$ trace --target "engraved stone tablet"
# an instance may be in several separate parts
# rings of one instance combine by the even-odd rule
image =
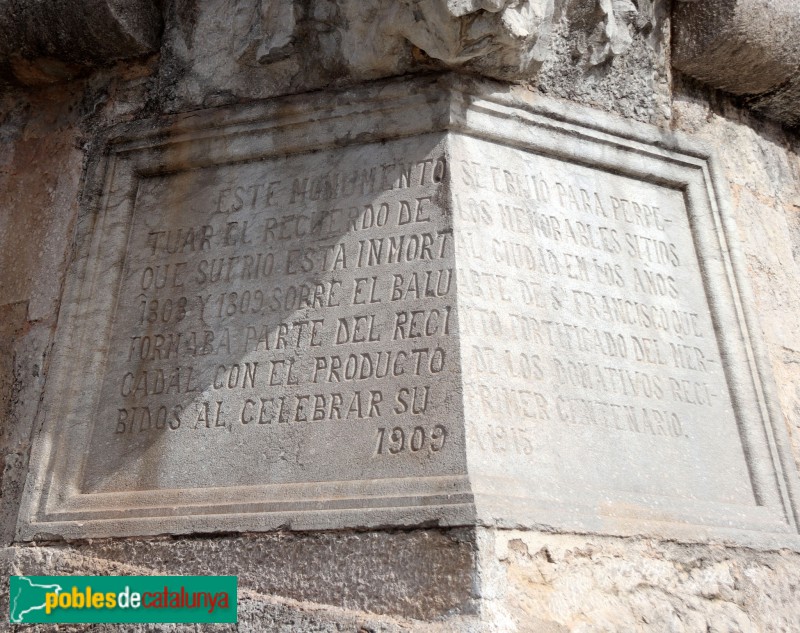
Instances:
[[[180,489],[371,480],[401,477],[439,477],[463,472],[459,401],[452,388],[458,381],[457,349],[449,335],[454,326],[453,236],[440,201],[446,165],[441,139],[418,137],[411,141],[371,144],[143,178],[138,182],[99,397],[80,489],[94,493],[147,489]],[[392,436],[407,435],[396,450],[410,453],[395,459]]]
[[[106,158],[97,159],[58,335],[57,355],[20,528],[22,539],[48,534],[76,537],[215,531],[423,524],[540,526],[614,533],[659,533],[693,538],[736,537],[756,543],[791,539],[797,528],[792,500],[796,478],[773,403],[768,370],[752,331],[723,191],[706,150],[656,131],[507,97],[482,98],[462,86],[434,80],[383,85],[341,95],[321,95],[176,120],[167,129],[138,124],[112,133]]]

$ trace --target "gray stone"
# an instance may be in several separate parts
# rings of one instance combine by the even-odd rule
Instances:
[[[654,37],[645,36],[665,24],[647,0],[638,3],[603,0],[488,0],[423,0],[325,0],[312,3],[265,0],[210,0],[200,3],[179,0],[167,7],[159,92],[169,110],[221,105],[242,100],[351,85],[365,80],[446,69],[521,82],[533,82],[546,71],[548,90],[576,88],[577,73],[594,103],[623,108],[629,104],[618,95],[621,87],[638,102],[650,99]],[[649,120],[647,108],[636,107],[634,117]]]
[[[659,631],[798,631],[800,554],[719,543],[730,534],[663,521],[618,520],[617,531],[638,536],[614,537],[573,532],[615,531],[598,525],[597,514],[618,511],[618,491],[607,490],[605,507],[569,524],[540,513],[533,530],[521,512],[499,512],[526,529],[441,528],[336,530],[308,533],[295,531],[12,543],[33,429],[45,442],[65,419],[53,419],[59,376],[82,371],[80,358],[50,366],[52,335],[69,323],[55,324],[76,225],[79,244],[86,244],[100,220],[93,204],[105,179],[82,173],[87,156],[95,163],[104,150],[95,133],[111,124],[152,116],[143,126],[166,141],[174,124],[178,142],[194,116],[202,144],[232,128],[216,129],[200,111],[180,118],[161,118],[165,112],[351,84],[367,78],[442,68],[446,62],[429,56],[385,21],[347,21],[343,2],[262,2],[166,1],[168,35],[162,53],[139,61],[107,65],[76,81],[33,89],[13,89],[0,95],[0,355],[0,458],[4,459],[0,496],[0,578],[16,573],[71,574],[236,573],[243,587],[237,627],[141,625],[135,631],[483,631]],[[670,11],[677,2],[648,2],[615,3],[616,25],[625,25],[633,41],[627,50],[601,61],[606,15],[593,0],[581,0],[554,12],[549,54],[536,74],[524,79],[530,90],[689,133],[716,151],[738,227],[724,236],[743,253],[758,319],[747,316],[749,331],[762,328],[783,411],[772,409],[764,417],[789,429],[800,464],[800,219],[798,134],[755,116],[744,105],[762,97],[731,98],[671,72]],[[599,126],[614,148],[671,141],[643,127],[631,141],[630,128],[593,113],[516,95],[506,102],[503,86],[484,85],[468,115],[473,125],[491,90],[526,127],[567,126],[590,152]],[[522,347],[492,335],[477,337],[468,329],[485,308],[457,282],[457,343],[464,390],[483,381],[501,396],[517,388],[569,394],[570,386],[476,374],[476,366],[494,350],[538,354],[555,367],[549,345]],[[491,416],[468,427],[467,462],[485,470],[479,440],[490,460],[512,462],[509,489],[549,490],[553,481],[524,474],[531,469],[496,437],[507,421],[500,403]],[[455,265],[486,273],[507,275],[504,262],[479,261],[467,247],[466,233],[477,235],[479,247],[494,240],[549,248],[562,257],[572,253],[564,246],[556,251],[545,239],[494,226],[475,230],[454,216]],[[478,128],[482,141],[458,150],[516,164],[519,154],[495,137],[509,126],[503,122]],[[15,59],[15,70],[39,80],[59,74],[58,60]],[[651,465],[636,470],[622,458],[615,461],[605,480],[629,468],[635,483],[655,484],[643,476],[664,467],[658,445]],[[560,165],[546,146],[526,163],[542,166],[545,176]],[[232,108],[213,115],[220,126],[229,118],[237,134],[251,131]],[[467,197],[511,205],[509,194],[479,188]],[[282,102],[279,118],[304,113],[304,97]],[[369,115],[375,104],[366,92],[345,93]],[[118,631],[115,625],[68,625],[66,631]],[[778,539],[736,535],[756,545],[781,545]],[[446,198],[466,195],[466,184],[453,181]],[[659,170],[625,187],[652,187]],[[575,222],[577,212],[556,207],[551,214]],[[534,304],[529,312],[540,321],[555,321]],[[702,499],[724,492],[725,483],[697,494]],[[475,515],[492,510],[485,496],[477,500]],[[610,187],[620,174],[616,167],[601,179]],[[620,435],[618,454],[636,442]],[[419,112],[444,96],[433,91]],[[85,70],[62,63],[64,76]],[[506,301],[491,308],[506,319]],[[524,118],[530,111],[542,116],[534,125]],[[695,283],[691,287],[688,304],[698,303]],[[328,106],[346,100],[332,91]],[[455,148],[456,130],[449,130],[447,144]],[[186,503],[165,510],[185,515]],[[0,590],[0,611],[5,613],[7,596]],[[524,135],[513,146],[531,149]],[[355,138],[341,140],[346,149],[360,142]],[[261,126],[257,107],[249,123]],[[36,418],[45,382],[48,394]],[[519,271],[520,278],[536,282],[531,273]],[[514,503],[522,508],[530,501],[517,496]],[[328,122],[325,107],[314,115]],[[234,49],[233,30],[243,45]],[[367,0],[360,6],[387,7]],[[306,95],[315,108],[319,95]],[[177,143],[176,154],[192,144]],[[689,543],[711,537],[713,544]],[[730,480],[740,479],[735,463]],[[483,484],[479,472],[470,486]],[[690,420],[703,426],[701,414]]]
[[[50,0],[43,2],[32,0],[0,0],[0,65],[9,64],[17,80],[30,84],[45,83],[71,78],[80,72],[82,67],[148,54],[158,50],[162,25],[159,4],[156,0]]]
[[[771,117],[792,125],[800,123],[800,72],[800,43],[796,37],[800,24],[800,8],[794,0],[709,0],[702,2],[676,2],[674,9],[673,64],[679,70],[714,87],[739,95],[751,96],[754,107]]]
[[[31,326],[25,319],[25,303],[0,307],[3,325],[0,341],[0,350],[4,361],[0,371],[0,415],[4,421],[0,435],[0,458],[2,462],[2,473],[0,477],[0,543],[13,543],[17,516],[28,468],[32,432],[45,377],[53,335],[51,326],[38,324]]]
[[[54,320],[62,288],[63,276],[71,244],[77,205],[76,195],[83,169],[83,158],[75,145],[75,117],[70,111],[75,102],[67,97],[65,107],[49,102],[35,102],[27,107],[38,108],[41,114],[50,118],[51,124],[45,129],[25,125],[22,116],[15,133],[19,139],[8,139],[9,145],[14,141],[14,151],[7,152],[0,166],[0,207],[17,211],[0,217],[0,239],[5,244],[0,254],[0,303],[28,302],[27,319],[31,321]]]
[[[473,529],[445,530],[294,533],[255,534],[195,539],[156,539],[152,540],[118,539],[71,544],[52,544],[44,557],[38,548],[16,547],[10,550],[8,561],[0,567],[5,577],[12,574],[111,575],[236,575],[241,592],[257,596],[273,596],[281,600],[307,604],[334,605],[352,612],[363,612],[432,621],[447,615],[473,615],[478,609],[481,582],[478,576],[477,538]]]
[[[492,552],[496,557],[498,602],[505,607],[506,617],[517,624],[520,631],[584,631],[611,633],[622,631],[670,631],[682,633],[701,631],[773,632],[790,633],[796,630],[800,617],[796,602],[796,589],[800,574],[796,555],[780,552],[765,553],[742,549],[645,542],[636,540],[566,535],[549,535],[510,531],[496,531],[490,535]],[[538,625],[525,628],[532,621]]]
[[[544,94],[616,113],[628,119],[660,124],[669,120],[671,115],[670,66],[667,43],[670,31],[670,14],[665,4],[660,2],[653,5],[643,2],[637,3],[639,10],[635,16],[628,11],[617,15],[616,26],[618,32],[625,29],[632,39],[631,44],[623,54],[609,56],[599,65],[591,63],[593,51],[603,51],[598,46],[603,35],[602,15],[588,2],[573,2],[567,7],[554,29],[551,40],[551,52],[537,75],[529,81],[536,89]]]
[[[432,58],[443,61],[448,66],[462,66],[488,75],[516,79],[528,77],[537,70],[548,51],[550,31],[552,26],[555,0],[524,0],[520,2],[509,0],[425,0],[418,2],[405,0],[399,4],[405,7],[390,24],[394,24],[397,32]]]
[[[738,239],[745,257],[761,325],[769,351],[785,418],[795,449],[795,460],[800,465],[800,411],[797,407],[800,381],[800,325],[793,315],[800,311],[800,290],[794,280],[800,275],[800,229],[797,201],[800,179],[795,156],[798,148],[796,135],[775,123],[760,121],[754,116],[730,103],[712,105],[698,97],[696,84],[687,94],[685,85],[675,98],[675,124],[710,145],[722,148],[735,147],[737,151],[720,151],[721,165],[730,183],[734,211],[737,217]]]
[[[161,129],[143,121],[111,132],[108,159],[97,156],[90,180],[77,260],[70,275],[43,415],[18,533],[22,539],[251,530],[471,524],[560,528],[606,533],[671,535],[692,540],[725,537],[759,545],[797,544],[794,469],[735,244],[728,200],[712,153],[688,139],[481,83],[436,78],[392,83],[177,118]]]
[[[11,547],[0,553],[0,572],[5,577],[14,574],[114,575],[179,573],[239,575],[239,621],[236,627],[152,625],[130,626],[129,631],[374,631],[408,631],[432,633],[616,631],[762,631],[794,633],[799,618],[795,591],[800,578],[798,553],[754,551],[750,549],[636,539],[477,528],[473,530],[413,530],[408,532],[239,535],[189,539],[126,539]],[[117,631],[115,625],[76,625],[60,628],[70,631]],[[7,609],[7,594],[0,594],[0,609]],[[27,627],[23,630],[48,631],[47,627]]]

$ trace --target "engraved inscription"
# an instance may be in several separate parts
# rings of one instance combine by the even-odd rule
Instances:
[[[454,243],[448,213],[442,207],[443,185],[450,171],[443,149],[432,143],[429,152],[419,156],[419,144],[399,143],[152,177],[140,181],[98,412],[84,479],[85,490],[94,492],[154,487],[193,487],[387,477],[393,472],[423,476],[446,473],[442,456],[458,444],[448,386],[458,379],[459,363],[455,342]],[[170,469],[148,468],[150,459],[169,451]],[[397,465],[382,464],[389,455]]]
[[[477,152],[474,139],[458,138],[461,160],[452,161],[455,227],[466,404],[469,438],[481,453],[521,457],[513,467],[518,477],[537,477],[544,473],[578,488],[590,470],[596,486],[669,495],[701,495],[720,502],[752,497],[732,404],[681,192],[594,169],[485,143]],[[730,471],[697,456],[719,454],[731,465]]]
[[[688,138],[619,122],[449,76],[368,85],[341,94],[305,95],[237,108],[193,112],[167,120],[132,122],[109,131],[107,150],[91,158],[74,262],[65,285],[52,363],[16,537],[23,540],[98,538],[210,532],[478,525],[693,539],[719,538],[775,548],[796,542],[796,483],[763,344],[754,328],[745,272],[722,175],[708,149]],[[269,26],[296,18],[272,1],[251,0],[233,27],[242,63],[279,63],[291,43],[272,39]]]

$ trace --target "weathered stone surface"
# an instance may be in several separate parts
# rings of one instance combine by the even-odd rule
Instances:
[[[260,596],[271,595],[283,600],[337,606],[344,609],[400,617],[431,620],[445,616],[476,614],[479,597],[475,534],[469,528],[449,531],[421,530],[407,532],[381,531],[362,533],[287,533],[194,539],[114,540],[68,545],[55,543],[42,558],[37,548],[14,547],[3,567],[5,573],[53,573],[78,575],[143,573],[147,574],[238,575],[240,590]]]
[[[80,72],[81,67],[149,54],[158,50],[162,24],[159,4],[154,0],[74,0],[41,2],[25,0],[1,0],[0,5],[0,64],[9,64],[16,78],[26,84],[48,83],[71,78]]]
[[[751,0],[723,0],[700,2],[677,2],[675,9],[674,54],[673,61],[677,68],[697,78],[734,94],[757,94],[769,91],[783,84],[795,74],[800,63],[800,45],[794,36],[800,24],[800,14],[795,3],[790,0],[755,1]]]
[[[73,220],[77,211],[76,193],[83,168],[83,156],[75,145],[75,117],[68,108],[43,98],[25,105],[40,109],[44,120],[30,125],[26,120],[29,114],[10,113],[9,125],[5,127],[7,134],[16,127],[14,137],[5,140],[13,151],[5,152],[0,167],[0,208],[16,211],[0,215],[0,238],[5,246],[0,253],[0,303],[28,301],[28,320],[40,321],[53,313],[60,297],[62,278],[72,238]],[[67,102],[77,100],[74,95],[64,95]]]
[[[343,493],[348,482],[402,476],[447,477],[447,493],[463,469],[457,454],[461,441],[453,423],[461,409],[445,390],[457,380],[456,348],[446,340],[453,307],[450,303],[452,240],[437,206],[437,183],[444,177],[443,151],[433,138],[420,144],[400,142],[328,151],[298,158],[266,157],[248,166],[209,168],[199,181],[194,174],[156,176],[138,184],[136,206],[125,250],[125,276],[120,285],[98,418],[115,422],[96,426],[89,451],[97,456],[84,472],[86,492],[330,482]],[[408,443],[415,428],[412,412],[439,421],[420,428],[413,449],[418,458],[407,465],[389,451],[391,428],[410,423]],[[394,312],[421,309],[435,311],[437,340],[398,340],[419,338]],[[246,449],[254,442],[268,444],[254,454]],[[425,289],[406,291],[418,279]],[[378,174],[375,165],[388,166]]]
[[[721,162],[731,186],[734,211],[737,217],[738,233],[754,292],[760,324],[764,331],[777,381],[784,417],[791,432],[796,462],[800,465],[800,410],[797,406],[800,345],[800,327],[793,315],[800,311],[800,294],[795,281],[800,273],[800,239],[797,192],[800,187],[800,165],[796,156],[799,147],[797,138],[774,123],[759,121],[751,114],[743,113],[730,103],[715,103],[711,105],[688,88],[682,86],[675,99],[675,125],[710,144],[719,147],[733,146],[738,150],[720,152]]]
[[[479,615],[436,616],[440,607],[467,604],[455,579],[434,574],[434,582],[423,582],[428,556],[461,581],[471,573],[456,564],[443,567],[438,548],[460,549],[437,537],[448,531],[434,528],[428,532],[435,553],[414,544],[413,532],[393,532],[388,539],[373,538],[377,531],[341,533],[328,542],[303,540],[307,535],[280,535],[295,545],[277,546],[273,535],[188,537],[69,544],[38,542],[0,549],[0,578],[14,573],[133,573],[193,569],[208,559],[207,573],[235,568],[261,588],[242,596],[238,630],[404,631],[695,631],[797,631],[800,620],[796,596],[800,563],[796,554],[653,539],[501,532],[478,542],[475,586],[469,594]],[[742,248],[777,385],[782,412],[800,464],[800,350],[797,327],[800,238],[800,169],[797,134],[749,116],[739,103],[707,90],[671,84],[665,3],[655,3],[656,22],[651,31],[644,25],[645,3],[636,3],[639,15],[619,12],[633,40],[627,51],[592,67],[588,34],[603,35],[600,14],[565,11],[554,23],[553,51],[536,77],[538,88],[554,96],[691,133],[715,148],[729,184]],[[170,31],[188,33],[217,10],[221,29],[193,39],[172,39],[164,55],[143,66],[120,65],[104,69],[65,92],[6,93],[0,100],[0,190],[13,190],[14,205],[2,204],[1,223],[41,235],[33,221],[19,220],[42,213],[47,224],[62,220],[50,207],[74,212],[78,198],[77,166],[90,150],[95,125],[203,105],[229,102],[362,80],[341,53],[342,22],[329,3],[315,2],[320,21],[306,21],[305,6],[294,16],[296,39],[255,34],[235,65],[213,58],[202,74],[195,71],[220,45],[234,21],[214,2],[170,2]],[[0,407],[0,446],[5,462],[0,500],[5,546],[17,516],[19,486],[26,473],[31,428],[45,381],[52,375],[47,359],[63,273],[57,264],[70,256],[69,222],[63,222],[64,239],[48,240],[53,284],[19,243],[24,236],[17,231],[0,231],[0,247],[16,251],[31,269],[12,262],[16,277],[24,274],[26,282],[15,285],[14,304],[0,307]],[[374,55],[373,77],[429,69],[439,64],[398,36],[386,56]],[[413,591],[425,592],[428,622],[366,612],[361,608],[403,610],[421,600]],[[25,178],[30,196],[15,188],[15,181],[42,161],[71,177]],[[323,580],[302,562],[303,571],[292,576],[293,561],[305,561],[304,543],[321,564]],[[36,322],[27,321],[26,301],[39,294]],[[199,627],[151,625],[139,630],[203,630]],[[298,47],[316,54],[317,60],[298,65]],[[396,570],[404,572],[398,599],[392,603]],[[354,558],[358,565],[334,567],[338,554]],[[350,612],[337,602],[339,592],[353,598]],[[73,117],[53,116],[56,102]],[[380,564],[385,551],[396,553],[388,566]],[[187,41],[193,50],[173,55]],[[28,72],[42,79],[35,61]],[[254,54],[266,43],[261,64]],[[248,557],[254,561],[253,572],[246,571]],[[33,151],[31,140],[47,150]],[[58,196],[47,195],[56,182]],[[399,552],[421,553],[417,559]],[[118,630],[112,625],[91,630]],[[442,600],[435,598],[441,582]],[[390,597],[378,596],[382,586]]]
[[[715,295],[725,274],[714,265],[729,256],[707,250],[702,244],[737,239],[724,196],[717,199],[720,208],[709,216],[698,194],[686,193],[685,185],[662,189],[656,184],[683,178],[671,169],[685,158],[669,157],[662,173],[655,153],[647,152],[647,161],[612,159],[607,151],[594,155],[588,132],[574,146],[567,135],[549,145],[539,133],[528,151],[458,136],[452,144],[459,293],[459,315],[468,435],[469,473],[484,513],[504,525],[536,523],[536,506],[564,512],[561,521],[582,505],[585,492],[609,504],[604,530],[624,530],[626,504],[638,495],[660,497],[658,521],[668,520],[672,495],[695,499],[706,509],[745,498],[734,491],[726,503],[724,488],[733,483],[732,473],[743,467],[730,465],[713,474],[706,468],[723,453],[730,459],[736,451],[721,447],[731,431],[711,429],[715,421],[736,429],[734,418],[753,397],[742,391],[749,378],[723,380],[717,393],[728,393],[732,404],[691,394],[691,383],[710,385],[717,366],[731,372],[733,320],[715,311],[727,300]],[[524,124],[504,130],[502,117],[472,115],[470,136],[497,138],[506,133],[524,148],[531,129]],[[627,319],[612,309],[616,297],[636,304],[635,312],[654,310],[653,318]],[[692,314],[711,321],[690,331],[675,331],[677,313]],[[731,257],[740,272],[729,282],[747,296],[743,263],[734,249]],[[686,420],[685,435],[659,430],[660,421]],[[783,432],[777,400],[773,399],[770,428]],[[692,349],[711,363],[687,363],[682,351]],[[664,222],[647,223],[647,208],[666,214]],[[794,477],[792,460],[786,453],[778,467]],[[710,457],[691,464],[685,460],[693,449]],[[628,342],[627,347],[602,344],[619,334]],[[670,326],[658,320],[659,305],[670,311]],[[638,219],[621,211],[627,203],[642,211]],[[712,239],[711,222],[731,232]],[[621,371],[620,382],[603,375],[608,367]],[[752,345],[758,355],[765,353],[755,337],[740,352]],[[740,492],[759,488],[745,476]],[[658,437],[670,436],[677,442],[658,445]],[[492,106],[473,101],[483,114]],[[586,530],[588,522],[577,520],[575,529]],[[659,251],[674,251],[675,258],[659,256]],[[711,312],[699,307],[707,295]],[[735,501],[730,516],[741,515]],[[709,344],[720,351],[699,352]],[[642,237],[649,247],[635,247]],[[704,150],[687,150],[698,158]],[[659,274],[667,284],[659,290]],[[518,120],[531,122],[517,111]]]
[[[537,70],[548,52],[554,11],[554,0],[426,0],[415,2],[405,0],[399,5],[405,8],[390,16],[386,23],[427,55],[450,66],[462,67],[492,76],[515,79],[526,78]],[[614,22],[613,13],[609,19]]]
[[[58,534],[69,537],[197,531],[330,528],[426,524],[550,525],[602,532],[665,532],[703,538],[718,529],[796,534],[791,497],[797,479],[775,416],[776,403],[758,339],[747,329],[748,300],[735,247],[720,249],[733,229],[713,161],[703,148],[656,131],[495,92],[495,85],[428,80],[375,85],[370,88],[188,117],[156,133],[147,122],[112,134],[109,164],[97,163],[98,214],[87,227],[66,295],[59,360],[44,408],[48,419],[69,422],[45,425],[20,535]]]
[[[795,594],[800,577],[800,554],[787,552],[757,552],[749,549],[620,538],[546,534],[527,531],[469,530],[392,532],[380,534],[289,534],[150,541],[123,540],[8,548],[0,559],[0,573],[79,574],[237,573],[240,578],[239,625],[229,631],[416,631],[428,633],[573,632],[662,631],[724,631],[794,633],[800,619]],[[209,627],[161,627],[157,630],[213,630]],[[438,599],[432,609],[421,613],[415,605]],[[316,571],[304,563],[307,559],[320,566]],[[156,629],[144,625],[130,630],[151,631]],[[0,595],[0,608],[7,609],[5,595]],[[72,626],[68,631],[83,631],[88,627]]]
[[[702,2],[676,2],[674,11],[673,50],[673,63],[677,69],[710,85],[738,95],[753,96],[752,102],[755,108],[780,121],[794,125],[800,122],[800,72],[800,43],[796,37],[800,24],[800,8],[794,0],[711,0]]]
[[[426,134],[417,140],[355,145],[345,150],[323,149],[354,135],[367,142],[374,123],[344,95],[338,102],[347,125],[331,125],[327,142],[312,120],[314,135],[295,127],[267,132],[282,153],[266,156],[249,135],[239,147],[221,136],[216,159],[188,127],[185,148],[198,154],[180,156],[157,144],[117,170],[101,208],[134,214],[110,219],[105,211],[86,226],[88,235],[75,269],[86,282],[102,267],[107,290],[90,291],[111,301],[105,308],[78,299],[89,287],[79,281],[72,288],[76,308],[106,332],[115,313],[108,363],[100,400],[84,399],[85,405],[107,407],[97,418],[112,422],[85,429],[94,459],[83,472],[81,488],[111,502],[102,513],[123,514],[124,493],[169,494],[179,505],[204,489],[226,491],[199,504],[223,502],[236,517],[253,508],[253,529],[283,525],[301,526],[328,516],[369,524],[468,521],[459,394],[457,350],[447,331],[451,312],[453,241],[439,200],[446,163],[440,142],[414,109],[381,121],[382,133],[410,125]],[[439,325],[425,334],[409,331],[412,309],[435,310]],[[89,362],[95,346],[75,330],[67,347]],[[209,169],[200,181],[194,177],[197,158]],[[163,530],[141,515],[143,533]],[[131,186],[136,187],[136,214],[128,203]],[[240,152],[254,153],[242,172]],[[285,154],[310,149],[317,152],[286,159]],[[168,261],[179,277],[163,278]],[[139,183],[142,168],[153,176]],[[227,529],[242,529],[236,518]],[[241,112],[243,124],[255,114]],[[131,233],[120,222],[134,222]]]
[[[0,458],[2,462],[2,473],[0,477],[0,543],[7,544],[14,540],[16,519],[28,470],[32,431],[46,375],[53,335],[51,324],[30,324],[26,318],[26,303],[18,303],[0,307],[3,325],[0,337],[0,351],[3,361],[0,371],[0,413]]]
[[[664,10],[649,0],[614,2],[607,0],[533,0],[520,3],[429,0],[420,5],[407,2],[331,0],[312,4],[258,0],[178,0],[165,4],[166,18],[160,96],[172,110],[199,104],[209,105],[302,91],[409,72],[446,67],[519,81],[533,81],[543,73],[542,90],[653,122],[661,117],[662,104],[653,103],[651,88],[660,86],[660,71],[653,81],[653,61],[659,69]],[[64,12],[55,3],[8,2],[14,8],[5,15],[8,26],[4,47],[0,42],[0,83],[4,73],[30,85],[69,79],[84,71],[84,66],[157,50],[160,17],[150,0],[139,0],[138,4],[106,2],[88,3],[83,12]]]
[[[541,93],[600,109],[614,112],[629,119],[659,124],[663,124],[670,119],[670,62],[668,58],[669,26],[669,14],[665,3],[651,3],[641,0],[634,14],[629,3],[614,3],[625,10],[617,14],[616,30],[628,32],[631,39],[630,45],[623,54],[608,56],[602,64],[592,64],[591,41],[590,34],[604,34],[601,16],[590,3],[574,2],[569,5],[554,28],[550,53],[538,74],[529,81]]]
[[[541,87],[552,92],[572,91],[572,99],[624,110],[641,120],[656,120],[652,110],[653,58],[658,58],[657,43],[665,24],[662,10],[654,12],[649,0],[634,3],[603,0],[448,1],[328,0],[311,4],[260,0],[210,0],[199,4],[182,0],[168,7],[160,82],[167,109],[180,110],[202,104],[208,106],[350,84],[365,80],[442,68],[533,83],[542,72],[548,77]]]
[[[12,92],[0,97],[0,135],[4,150],[0,159],[0,312],[0,456],[3,465],[0,480],[0,543],[13,542],[17,512],[27,471],[32,432],[45,379],[66,266],[71,250],[83,156],[75,146],[78,116],[74,109],[84,96],[75,87],[54,93],[47,92],[33,96]]]
[[[0,557],[0,572],[5,576],[22,573],[80,575],[106,574],[119,575],[158,574],[161,568],[171,574],[236,574],[239,579],[239,624],[226,630],[249,631],[424,631],[434,633],[497,630],[481,623],[481,584],[476,554],[476,535],[471,529],[396,532],[245,535],[207,539],[112,540],[89,543],[53,544],[44,556],[40,547],[8,547]],[[0,594],[0,608],[8,609],[7,594]],[[162,625],[157,630],[188,630],[184,626],[165,629]],[[154,630],[146,625],[130,630]],[[69,631],[86,630],[76,625]]]
[[[496,604],[514,624],[504,630],[609,633],[620,631],[673,631],[679,633],[699,631],[776,632],[789,633],[797,629],[800,618],[795,598],[800,576],[799,555],[782,552],[760,555],[752,551],[601,538],[543,535],[511,531],[493,534],[493,552],[499,562]]]
[[[50,354],[67,263],[72,255],[74,233],[86,147],[81,138],[105,116],[119,120],[142,107],[148,67],[132,64],[122,72],[101,71],[91,78],[66,85],[48,86],[27,94],[17,88],[4,92],[0,98],[0,138],[3,148],[0,158],[0,337],[0,457],[3,465],[0,480],[0,542],[6,545],[14,540],[18,510],[27,473],[32,434],[49,368]]]
[[[25,375],[24,383],[17,374],[15,363],[15,350],[17,342],[21,337],[27,323],[26,317],[27,305],[23,302],[0,306],[0,360],[0,419],[4,420],[0,428],[0,456],[3,466],[0,476],[0,521],[0,541],[4,544],[13,541],[15,518],[24,482],[27,459],[30,449],[28,438],[30,434],[29,426],[21,423],[14,414],[19,408],[19,392],[23,384],[31,384],[35,389],[36,381]]]

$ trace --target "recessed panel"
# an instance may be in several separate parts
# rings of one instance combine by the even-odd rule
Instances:
[[[454,143],[458,159],[453,166],[456,194],[455,206],[466,402],[471,432],[483,472],[529,479],[534,493],[583,497],[623,493],[755,506],[756,501],[722,358],[693,232],[710,228],[693,226],[683,190],[572,162],[460,136]]]
[[[139,181],[117,296],[107,360],[83,471],[82,492],[198,488],[440,475],[457,469],[460,433],[446,413],[447,385],[457,381],[458,369],[453,339],[455,316],[452,232],[440,207],[447,162],[435,140],[423,137],[414,141],[352,148],[146,177]]]

